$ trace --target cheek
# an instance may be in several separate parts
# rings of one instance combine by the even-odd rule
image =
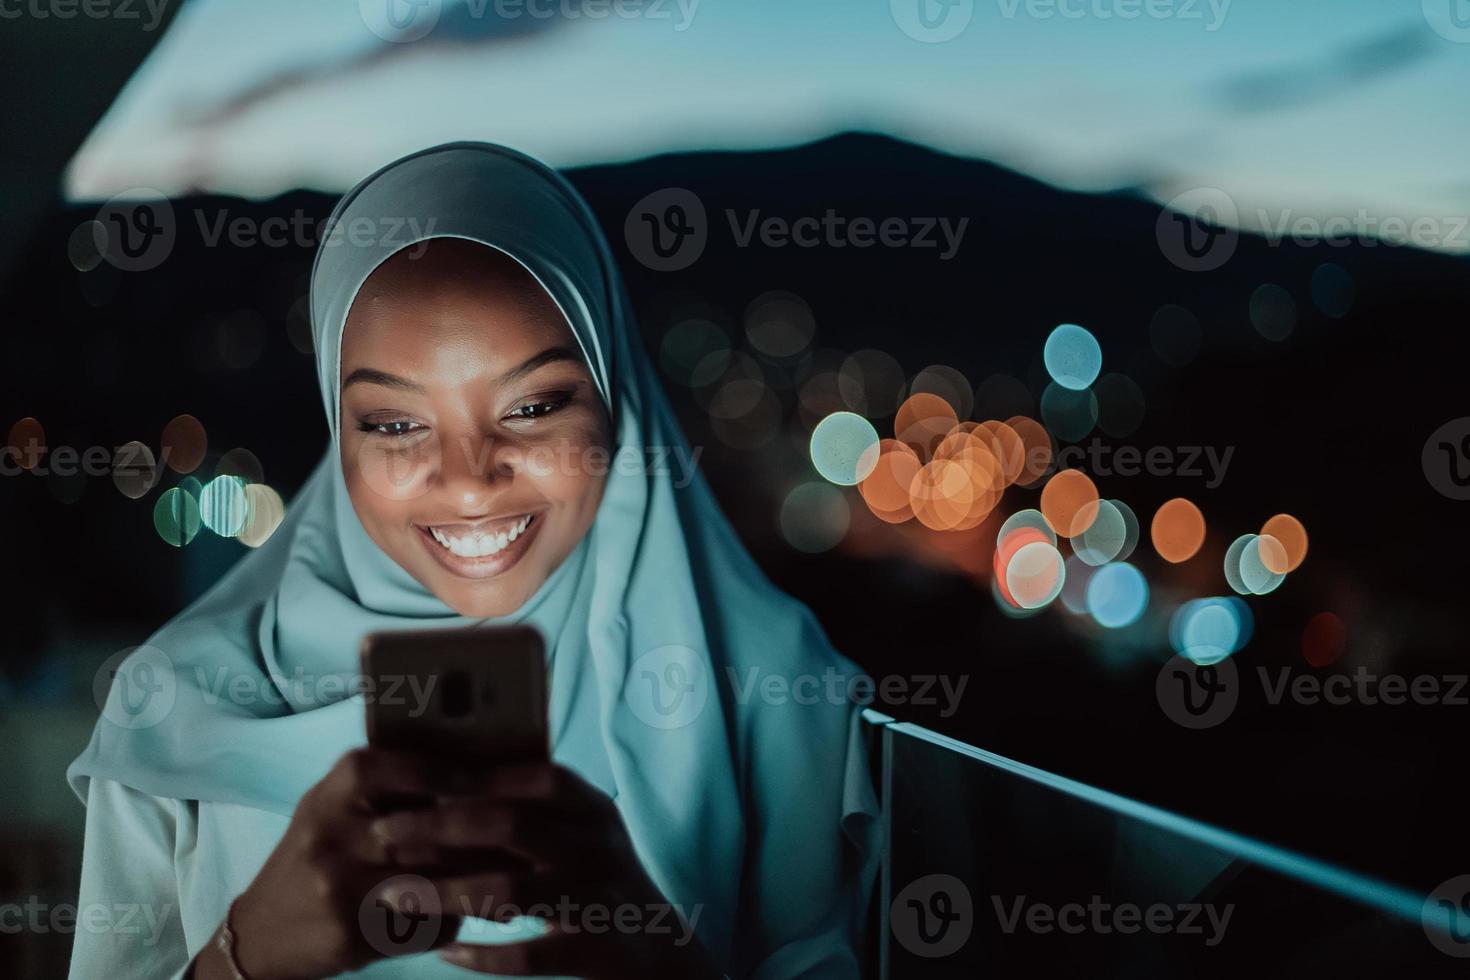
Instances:
[[[596,425],[589,425],[569,430],[526,447],[521,475],[534,485],[539,496],[573,510],[595,508],[611,466],[611,455],[606,447],[604,434]]]
[[[430,490],[432,474],[439,464],[440,449],[437,436],[430,433],[416,439],[409,445],[391,444],[366,437],[344,442],[342,456],[344,476],[352,493],[354,504],[359,506],[359,499],[368,504],[369,509],[390,509],[393,504],[419,499]]]

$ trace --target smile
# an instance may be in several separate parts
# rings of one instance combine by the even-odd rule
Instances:
[[[539,512],[476,525],[457,524],[414,525],[428,550],[441,565],[454,574],[471,578],[486,578],[500,574],[515,564],[529,547],[541,523]]]

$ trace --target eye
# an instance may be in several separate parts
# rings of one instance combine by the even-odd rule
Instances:
[[[563,408],[570,400],[570,396],[565,394],[560,394],[553,396],[543,396],[535,400],[517,407],[507,414],[506,418],[531,420],[547,416]]]
[[[401,438],[412,434],[423,428],[422,424],[409,420],[400,419],[381,422],[363,420],[358,423],[359,430],[366,433],[383,435],[392,438]]]

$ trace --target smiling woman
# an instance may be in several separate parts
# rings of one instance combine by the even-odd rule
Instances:
[[[772,699],[727,687],[727,678],[779,675],[805,690],[811,677],[856,677],[805,608],[772,587],[743,549],[702,479],[650,461],[692,458],[648,360],[610,249],[582,199],[552,170],[500,146],[455,143],[408,157],[370,177],[338,204],[334,222],[398,220],[437,233],[411,241],[325,244],[318,250],[310,298],[318,376],[332,444],[275,535],[121,665],[91,743],[68,774],[89,809],[80,901],[86,907],[130,901],[171,916],[146,946],[135,936],[77,931],[71,976],[234,978],[448,978],[469,970],[513,976],[846,978],[858,975],[859,935],[876,867],[876,804],[854,705],[845,698]],[[553,762],[515,768],[364,747],[364,699],[355,696],[358,644],[372,631],[528,624],[545,637]],[[146,668],[148,715],[128,709]]]
[[[607,412],[565,317],[526,269],[501,252],[459,239],[439,239],[397,253],[371,275],[351,307],[342,341],[341,455],[348,494],[365,530],[380,548],[461,616],[503,616],[520,607],[573,550],[592,525],[606,477],[586,464],[588,450],[609,451],[610,437]]]

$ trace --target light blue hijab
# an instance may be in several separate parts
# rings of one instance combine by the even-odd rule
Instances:
[[[600,509],[589,535],[524,607],[502,621],[533,622],[546,636],[550,659],[553,755],[613,796],[644,865],[670,902],[702,909],[695,931],[734,976],[856,976],[855,946],[874,872],[876,804],[853,706],[825,698],[761,697],[760,681],[855,676],[855,667],[833,651],[809,610],[771,586],[741,545],[701,477],[681,487],[657,453],[688,450],[645,351],[608,244],[582,198],[559,174],[522,154],[491,144],[455,143],[419,152],[379,170],[342,198],[315,261],[311,301],[318,376],[333,442],[274,536],[131,656],[146,659],[168,708],[144,725],[123,709],[124,685],[115,682],[89,745],[67,772],[84,801],[90,777],[108,778],[162,798],[231,802],[285,815],[343,752],[365,742],[363,699],[354,693],[360,638],[371,630],[468,625],[371,542],[348,500],[337,449],[340,341],[350,304],[371,273],[399,249],[433,238],[458,237],[501,250],[522,264],[556,301],[573,329],[613,418],[616,447]],[[279,692],[279,698],[231,699],[229,683]]]

